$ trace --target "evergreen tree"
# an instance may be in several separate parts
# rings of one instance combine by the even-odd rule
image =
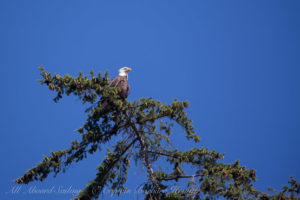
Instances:
[[[291,176],[290,186],[283,186],[282,191],[267,193],[261,192],[252,185],[256,180],[256,172],[252,169],[247,169],[237,161],[231,165],[223,163],[224,154],[198,147],[200,140],[184,110],[189,106],[187,101],[182,102],[175,100],[169,105],[160,102],[149,98],[143,98],[137,101],[129,102],[120,98],[118,94],[119,89],[107,87],[109,83],[108,73],[96,75],[91,71],[89,78],[81,73],[75,78],[68,75],[61,76],[57,74],[52,75],[40,67],[42,77],[41,84],[47,85],[49,89],[58,92],[53,101],[58,102],[64,94],[69,95],[73,94],[79,97],[83,104],[88,103],[92,105],[86,110],[88,116],[86,122],[76,131],[82,135],[81,141],[72,141],[70,148],[53,152],[49,156],[45,156],[42,162],[30,169],[21,177],[15,180],[16,183],[25,184],[35,180],[43,181],[50,173],[55,175],[65,170],[68,165],[86,158],[87,154],[92,154],[100,150],[115,136],[120,140],[113,146],[113,150],[107,149],[107,154],[98,168],[96,176],[74,199],[79,200],[97,199],[105,187],[111,189],[112,193],[120,195],[126,191],[125,185],[131,160],[144,165],[147,171],[148,178],[143,187],[145,200],[187,200],[210,199],[299,199],[300,185]],[[196,143],[190,150],[182,151],[169,147],[171,142],[169,137],[172,133],[172,127],[177,124],[183,127],[187,140],[191,140]],[[169,171],[163,170],[164,166],[158,167],[158,160],[164,160],[164,165],[168,164],[173,170]],[[184,188],[177,188],[176,191],[169,189],[175,181],[184,184]],[[110,110],[103,109],[101,98],[109,100]]]

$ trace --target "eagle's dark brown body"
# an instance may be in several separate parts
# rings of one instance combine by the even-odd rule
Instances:
[[[128,77],[126,76],[118,76],[114,78],[110,83],[108,87],[119,87],[120,89],[120,97],[124,99],[126,99],[127,98],[129,94],[129,90]]]
[[[120,98],[124,100],[128,97],[129,93],[128,75],[127,74],[130,70],[131,72],[131,68],[126,67],[122,67],[124,68],[119,69],[119,76],[118,76],[111,80],[111,81],[108,86],[109,87],[118,87],[120,90],[119,94],[118,94]],[[102,97],[99,103],[101,104],[102,110],[103,113],[107,112],[112,109],[113,109],[112,105],[109,99]]]

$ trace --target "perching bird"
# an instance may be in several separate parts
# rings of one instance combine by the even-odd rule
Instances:
[[[129,93],[128,75],[128,72],[132,70],[133,69],[126,67],[122,67],[124,68],[119,69],[119,75],[112,80],[108,86],[109,87],[119,87],[120,89],[120,96],[122,99],[126,99],[128,97]]]
[[[125,100],[128,97],[129,93],[128,74],[129,71],[131,71],[131,68],[126,67],[122,67],[124,68],[119,69],[119,75],[112,80],[109,84],[108,87],[119,87],[120,89],[119,96],[120,94],[121,99]],[[100,101],[102,109],[102,113],[105,113],[111,109],[111,107],[108,99],[102,97]]]

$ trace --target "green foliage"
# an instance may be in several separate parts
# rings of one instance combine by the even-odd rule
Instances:
[[[180,102],[175,99],[170,105],[165,104],[150,98],[143,98],[138,101],[130,102],[122,100],[118,94],[120,89],[108,87],[109,81],[108,74],[95,76],[92,71],[89,78],[79,73],[78,77],[52,75],[40,67],[42,78],[39,82],[57,93],[53,101],[58,102],[64,94],[78,96],[83,104],[90,103],[91,107],[85,111],[89,114],[86,121],[77,131],[81,136],[81,141],[72,141],[69,149],[52,152],[50,156],[45,156],[42,162],[30,169],[21,177],[14,181],[20,184],[27,184],[32,181],[37,180],[43,181],[51,172],[55,175],[65,170],[68,165],[86,158],[87,154],[94,154],[97,150],[101,151],[103,146],[115,136],[122,135],[119,140],[113,147],[113,151],[107,150],[107,154],[98,168],[96,176],[80,193],[75,199],[80,200],[96,199],[106,186],[110,188],[111,192],[120,195],[127,190],[125,185],[131,160],[144,164],[147,170],[148,180],[144,183],[143,188],[145,199],[162,200],[190,200],[223,198],[230,199],[299,199],[300,185],[291,177],[290,186],[284,186],[282,190],[272,194],[261,192],[254,188],[252,184],[256,179],[255,170],[246,168],[237,161],[231,165],[221,162],[225,155],[207,149],[198,147],[200,140],[184,110],[188,107],[188,102]],[[183,128],[186,138],[195,142],[194,147],[186,151],[180,151],[176,149],[172,149],[170,145],[171,141],[172,127],[176,124]],[[160,168],[155,170],[152,165],[162,158],[173,170],[168,172]],[[187,180],[185,186],[175,191],[170,189],[174,181]],[[105,108],[109,104],[109,109]]]

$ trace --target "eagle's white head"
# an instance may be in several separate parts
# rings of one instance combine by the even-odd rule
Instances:
[[[128,78],[128,72],[132,70],[131,68],[127,67],[122,67],[124,68],[120,68],[119,71],[119,76],[127,76]]]

